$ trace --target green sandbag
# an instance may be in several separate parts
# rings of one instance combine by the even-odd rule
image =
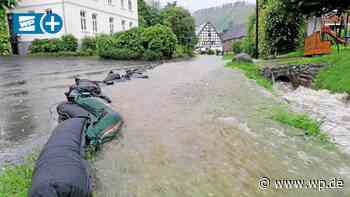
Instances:
[[[112,108],[107,105],[101,100],[95,97],[77,97],[75,100],[76,104],[93,114],[97,118],[89,126],[85,132],[90,144],[97,146],[107,142],[114,139],[122,126],[123,122],[122,118],[119,113],[115,112]]]

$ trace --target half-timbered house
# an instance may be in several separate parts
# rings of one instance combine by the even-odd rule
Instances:
[[[208,23],[201,25],[197,30],[197,35],[199,39],[197,46],[197,49],[201,51],[205,51],[209,50],[209,49],[222,51],[223,49],[223,43],[219,33],[216,29],[214,25],[212,23],[208,22]]]

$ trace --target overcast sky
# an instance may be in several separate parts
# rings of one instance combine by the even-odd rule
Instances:
[[[176,0],[179,4],[190,10],[191,12],[195,11],[199,9],[211,7],[216,6],[220,6],[226,3],[230,3],[238,1],[236,0]],[[169,2],[173,2],[175,0],[159,0],[163,3]],[[251,3],[255,3],[256,0],[244,0]]]

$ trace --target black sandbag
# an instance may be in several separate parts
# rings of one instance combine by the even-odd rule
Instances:
[[[77,119],[69,119],[58,126],[54,131],[48,142],[41,153],[35,167],[32,179],[32,185],[29,192],[29,197],[92,197],[87,163],[84,159],[84,132],[86,119],[75,118]]]
[[[103,81],[105,83],[111,82],[115,80],[121,80],[121,75],[117,73],[115,73],[112,71],[110,71],[107,76]]]
[[[73,118],[86,118],[92,120],[95,118],[94,115],[89,112],[83,108],[76,104],[71,102],[62,102],[57,106],[57,110],[59,117],[59,122],[62,122],[68,119]]]

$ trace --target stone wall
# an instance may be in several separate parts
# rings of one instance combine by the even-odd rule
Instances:
[[[325,64],[297,64],[293,65],[283,65],[276,67],[267,67],[261,70],[262,74],[265,78],[266,78],[273,81],[273,82],[278,81],[290,82],[295,87],[301,86],[310,87],[312,84],[318,73],[322,68],[326,66]]]

